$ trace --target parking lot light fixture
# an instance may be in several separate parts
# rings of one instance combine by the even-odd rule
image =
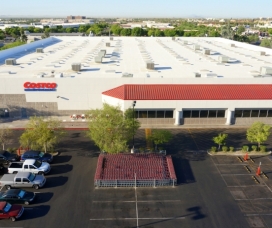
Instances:
[[[133,114],[133,144],[132,151],[130,152],[134,153],[134,133],[135,135],[134,128],[135,123],[134,125],[135,119],[135,115],[134,108],[136,105],[136,101],[134,101],[132,102]]]

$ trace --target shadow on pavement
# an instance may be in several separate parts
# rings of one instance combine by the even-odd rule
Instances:
[[[68,180],[68,177],[60,176],[56,177],[47,177],[47,182],[46,180],[45,188],[48,188],[61,186],[65,184]]]
[[[52,198],[54,194],[51,192],[44,192],[46,193],[42,192],[44,193],[36,193],[36,198],[34,202],[32,203],[35,204],[39,204],[48,202]]]
[[[63,155],[62,156],[60,155],[58,156],[54,156],[54,159],[52,164],[54,164],[59,163],[57,164],[62,163],[66,163],[70,161],[72,157],[73,156]]]
[[[19,220],[21,221],[22,220],[27,220],[39,218],[43,217],[48,214],[49,210],[50,210],[50,206],[48,205],[40,205],[42,206],[37,206],[25,207],[25,210],[22,216]]]
[[[149,223],[138,226],[139,227],[153,227],[152,225],[169,221],[177,219],[181,219],[181,218],[193,216],[193,217],[190,218],[193,220],[197,220],[202,219],[206,217],[206,215],[201,212],[201,207],[197,206],[195,207],[189,208],[186,210],[190,213],[184,215],[172,217],[172,218],[163,219],[161,220]]]
[[[189,160],[184,158],[181,156],[173,156],[173,163],[175,170],[177,178],[177,184],[179,185],[193,183],[195,182],[195,178],[190,165]]]
[[[67,164],[63,164],[65,165],[52,165],[50,173],[47,175],[52,175],[61,174],[69,172],[73,170],[73,165]]]

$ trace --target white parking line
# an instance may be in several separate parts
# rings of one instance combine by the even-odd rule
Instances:
[[[138,218],[138,220],[170,220],[181,219],[185,219],[185,217],[161,217],[159,218]],[[97,219],[90,219],[90,221],[102,221],[106,220],[104,221],[111,220],[109,221],[116,220],[137,220],[137,218],[99,218]]]
[[[248,185],[234,186],[228,186],[226,187],[233,188],[231,187],[235,188],[238,187],[236,188],[243,187],[245,188],[250,187],[265,187],[265,185],[263,184],[259,184],[261,185]]]
[[[222,176],[251,176],[254,174],[222,174]]]
[[[272,198],[256,198],[252,199],[236,199],[234,200],[241,201],[248,201],[261,200],[272,200]]]
[[[244,215],[249,217],[250,216],[272,216],[272,214],[246,214]]]
[[[163,202],[161,203],[168,202],[181,202],[181,200],[137,200],[138,203],[153,202]],[[137,201],[118,201],[114,200],[116,201],[91,201],[94,203],[134,203]]]

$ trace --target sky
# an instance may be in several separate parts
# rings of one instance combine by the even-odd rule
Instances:
[[[104,17],[133,18],[141,17],[150,18],[154,17],[159,18],[174,18],[194,17],[217,18],[249,18],[272,17],[272,0],[13,0],[11,1],[4,1],[0,8],[0,19],[2,15],[15,17],[18,16],[49,17],[65,17],[69,15],[79,15],[86,16],[91,18]]]

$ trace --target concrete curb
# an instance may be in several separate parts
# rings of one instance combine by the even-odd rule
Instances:
[[[230,156],[243,156],[247,153],[245,152],[214,152],[216,153],[206,152],[211,156],[223,156],[221,155]],[[272,152],[271,151],[269,152],[264,152],[266,153],[260,152],[248,152],[249,157],[250,156],[254,156],[259,155],[266,156],[271,155]]]

